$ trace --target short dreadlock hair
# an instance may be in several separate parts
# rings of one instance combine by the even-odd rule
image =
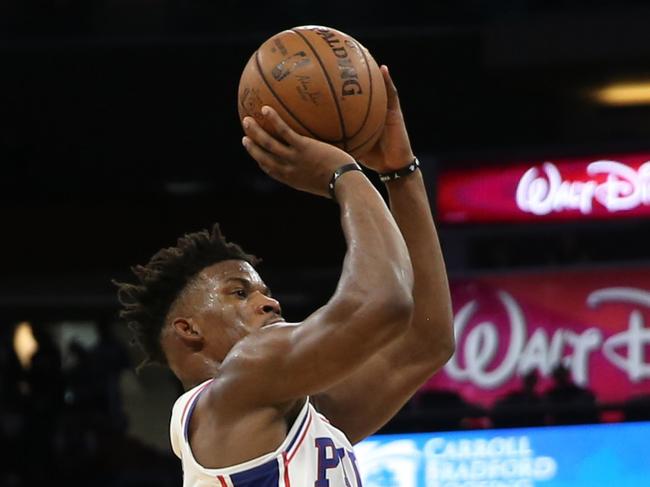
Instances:
[[[134,283],[112,281],[118,288],[117,294],[121,308],[119,316],[126,321],[133,334],[133,342],[143,350],[145,357],[139,368],[149,364],[168,364],[161,345],[160,336],[169,310],[185,288],[204,269],[216,263],[227,260],[243,260],[255,266],[261,261],[251,254],[245,253],[239,245],[226,241],[218,224],[214,224],[210,232],[206,229],[180,237],[174,247],[163,248],[153,255],[147,264],[134,266],[130,268],[138,281]]]

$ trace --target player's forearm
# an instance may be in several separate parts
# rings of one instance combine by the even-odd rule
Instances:
[[[409,342],[421,347],[426,357],[431,351],[441,356],[444,361],[453,353],[454,346],[453,325],[450,294],[444,261],[421,172],[418,171],[410,176],[387,183],[391,210],[407,245],[414,271],[414,312],[410,334],[415,339]]]
[[[347,245],[347,251],[337,292],[338,296],[351,297],[363,303],[375,304],[385,307],[400,307],[405,303],[412,305],[413,274],[411,262],[406,244],[390,212],[381,196],[366,177],[360,171],[344,175],[337,183],[337,199],[341,208],[341,222]]]

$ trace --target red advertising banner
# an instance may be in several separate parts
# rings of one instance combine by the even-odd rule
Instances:
[[[541,376],[540,386],[542,390],[550,385],[550,375],[555,366],[561,363],[569,367],[574,382],[591,389],[601,402],[618,402],[639,394],[650,392],[650,327],[645,325],[650,315],[650,269],[622,269],[588,270],[486,276],[477,278],[452,280],[451,285],[457,347],[455,354],[442,370],[425,385],[424,389],[450,389],[458,391],[468,401],[489,407],[496,399],[521,386],[521,377],[535,368]]]
[[[603,157],[577,158],[535,162],[498,167],[485,167],[468,170],[447,171],[440,175],[437,192],[437,213],[439,221],[450,223],[489,222],[506,222],[591,219],[650,216],[650,154],[628,154]]]

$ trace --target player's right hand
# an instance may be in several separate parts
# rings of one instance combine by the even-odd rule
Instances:
[[[244,130],[246,135],[242,140],[243,145],[251,156],[255,159],[262,170],[273,178],[296,189],[322,196],[329,197],[328,184],[335,170],[344,165],[354,162],[354,158],[349,154],[335,146],[298,134],[289,127],[271,107],[264,106],[262,112],[277,135],[277,138],[268,133],[257,123],[253,117],[245,117],[243,121]]]
[[[393,172],[405,166],[413,161],[414,157],[404,119],[397,90],[386,65],[382,65],[380,69],[385,83],[387,94],[387,113],[383,132],[376,144],[358,159],[363,165],[380,173]]]

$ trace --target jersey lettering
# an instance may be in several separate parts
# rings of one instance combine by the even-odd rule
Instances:
[[[344,458],[346,454],[346,450],[343,448],[338,448],[337,451],[337,455],[341,463],[345,483],[346,487],[352,487],[349,480],[343,459]]]
[[[353,467],[358,487],[362,487],[361,478],[358,469],[356,457],[353,451],[348,451],[348,456],[350,457],[352,466]]]
[[[329,487],[330,483],[326,475],[328,469],[332,469],[337,467],[339,463],[339,459],[334,442],[331,438],[325,437],[320,437],[315,439],[315,445],[318,450],[318,474],[317,479],[314,484],[314,487]]]
[[[356,461],[356,457],[352,451],[349,451],[344,448],[337,448],[331,438],[325,437],[320,437],[315,439],[315,445],[318,450],[318,476],[313,487],[329,487],[330,483],[327,477],[327,471],[336,468],[341,465],[346,487],[352,487],[345,464],[343,460],[346,455],[349,457],[355,477],[357,487],[361,487],[361,480]]]

